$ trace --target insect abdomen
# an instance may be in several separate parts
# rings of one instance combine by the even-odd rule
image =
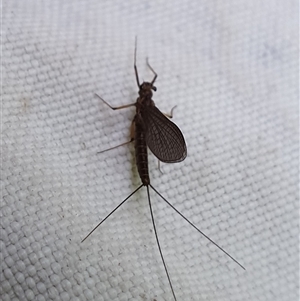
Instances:
[[[142,124],[142,123],[137,120],[135,122],[135,148],[136,162],[138,170],[139,175],[144,186],[150,185],[150,181],[148,167],[147,146],[145,138],[144,130]]]

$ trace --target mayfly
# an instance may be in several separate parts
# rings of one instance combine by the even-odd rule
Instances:
[[[151,185],[149,176],[148,167],[147,146],[158,159],[158,160],[167,163],[174,163],[182,161],[187,157],[187,150],[184,137],[179,128],[166,117],[172,117],[172,110],[170,115],[164,114],[156,107],[152,99],[153,93],[152,91],[156,91],[154,84],[157,78],[157,74],[150,65],[147,58],[147,64],[149,68],[153,73],[154,77],[151,82],[144,82],[140,85],[136,63],[137,41],[135,39],[134,64],[134,68],[136,80],[139,90],[139,96],[134,104],[133,103],[117,107],[113,107],[99,96],[96,94],[104,103],[112,109],[115,110],[136,106],[136,113],[131,125],[131,137],[130,141],[123,143],[107,150],[110,150],[129,143],[135,141],[135,151],[136,163],[138,171],[142,184],[128,196],[99,223],[82,241],[86,240],[94,231],[134,194],[146,185],[150,213],[156,240],[159,252],[173,296],[175,301],[177,300],[168,270],[163,256],[156,228],[150,197],[149,186],[153,190],[175,211],[195,229],[228,256],[242,268],[245,269],[240,263],[199,229],[191,222],[169,202]]]

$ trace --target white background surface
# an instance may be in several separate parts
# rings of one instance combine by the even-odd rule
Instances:
[[[135,165],[133,146],[125,146],[97,156],[98,151],[127,141],[134,109],[112,111],[94,96],[95,91],[114,106],[135,102],[137,91],[133,69],[134,36],[138,35],[138,67],[141,80],[152,80],[152,75],[144,63],[147,55],[158,75],[157,90],[153,98],[162,112],[168,112],[176,104],[174,120],[184,133],[188,148],[188,158],[179,164],[162,164],[163,174],[159,173],[154,155],[149,156],[152,184],[177,208],[246,267],[244,271],[196,232],[157,196],[151,193],[161,243],[178,300],[238,300],[291,301],[298,300],[298,189],[298,1],[243,1],[238,0],[220,1],[205,0],[201,1],[3,1],[3,98],[2,191],[3,195],[1,244],[2,264],[1,294],[3,300],[173,300],[157,248],[151,224],[145,188],[132,198],[84,243],[79,242],[97,223],[140,184]]]

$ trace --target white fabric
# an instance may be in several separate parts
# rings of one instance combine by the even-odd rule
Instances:
[[[150,218],[146,190],[142,189],[83,243],[81,241],[89,231],[140,184],[135,165],[134,148],[128,145],[101,154],[97,152],[127,141],[135,108],[113,111],[94,96],[95,92],[115,106],[131,103],[138,97],[133,67],[134,38],[138,37],[138,67],[140,80],[151,80],[153,75],[146,65],[147,55],[158,76],[153,98],[159,110],[168,113],[175,104],[174,120],[185,136],[188,149],[188,158],[179,164],[162,164],[163,175],[157,168],[157,161],[153,155],[148,155],[152,185],[189,219],[246,267],[244,271],[190,226],[150,190],[160,240],[177,300],[242,300],[285,301],[298,300],[298,114],[298,1],[231,0],[227,1],[10,1],[3,1],[3,33],[2,188],[3,198],[1,243],[2,263],[1,300],[174,300],[159,255]]]

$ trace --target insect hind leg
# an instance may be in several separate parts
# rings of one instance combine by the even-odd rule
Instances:
[[[135,139],[135,126],[134,119],[131,124],[130,133],[130,138],[132,138],[128,141],[113,147],[106,149],[102,151],[96,153],[98,154],[118,148],[118,147],[126,145],[134,141]]]

